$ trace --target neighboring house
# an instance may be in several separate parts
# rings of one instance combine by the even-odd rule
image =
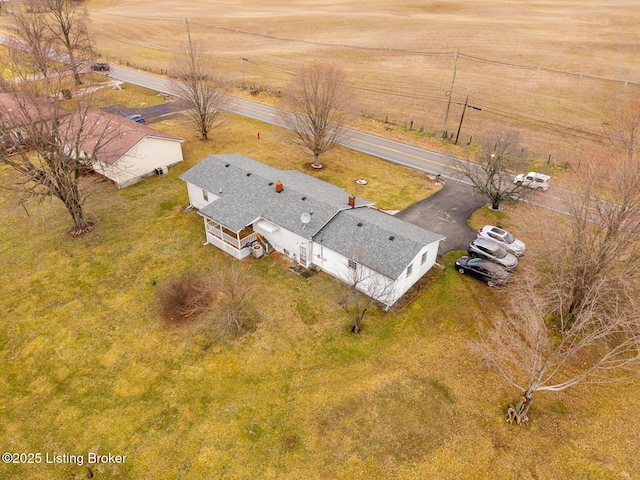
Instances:
[[[99,111],[90,111],[81,123],[76,116],[73,121],[84,129],[88,133],[81,137],[80,154],[84,156],[96,156],[91,166],[94,170],[112,181],[119,189],[127,187],[151,175],[166,173],[167,169],[183,160],[181,144],[184,140],[168,134],[118,116]]]
[[[305,267],[314,266],[352,285],[355,275],[359,276],[358,289],[390,307],[435,264],[439,244],[445,237],[408,223],[373,208],[373,202],[349,194],[342,189],[298,171],[282,171],[241,155],[210,155],[179,177],[186,182],[191,206],[197,208],[204,221],[207,241],[238,259],[242,259],[252,254],[259,256],[265,250],[276,250]]]
[[[10,93],[0,92],[0,145],[4,148],[12,149],[26,142],[30,136],[29,132],[35,132],[37,128],[41,132],[51,131],[52,120],[68,113],[59,111],[58,106],[52,100],[31,97],[21,93]]]

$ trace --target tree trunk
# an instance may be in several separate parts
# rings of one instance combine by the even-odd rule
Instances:
[[[524,392],[519,402],[515,405],[509,405],[507,412],[507,422],[511,423],[515,423],[518,425],[528,421],[528,412],[531,406],[532,402],[533,389],[529,388],[526,392]]]
[[[94,224],[86,219],[84,213],[83,208],[79,201],[75,198],[71,197],[66,199],[64,202],[66,208],[73,220],[74,226],[70,233],[74,236],[79,236],[85,233],[91,232],[94,228]]]
[[[73,54],[73,50],[72,49],[68,49],[69,59],[71,66],[76,86],[82,85],[82,81],[78,71],[78,67],[76,63],[76,60]]]
[[[319,161],[319,154],[318,152],[314,152],[314,160],[312,164],[312,167],[315,168],[321,168],[322,166]]]

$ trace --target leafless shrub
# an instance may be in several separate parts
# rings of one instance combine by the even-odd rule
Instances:
[[[255,329],[259,320],[259,313],[252,303],[253,283],[248,269],[238,261],[231,261],[220,264],[211,274],[211,280],[214,291],[215,305],[213,310],[215,322],[218,326],[218,330],[222,336],[235,336],[245,331],[251,331]]]
[[[160,304],[162,317],[169,322],[179,324],[192,320],[205,312],[211,306],[212,296],[210,288],[207,281],[202,275],[192,272],[188,272],[181,275],[170,278],[159,287],[157,293],[157,297]]]
[[[354,335],[358,335],[361,330],[363,321],[369,309],[387,299],[393,292],[394,283],[386,279],[376,272],[371,271],[359,262],[355,264],[355,268],[347,267],[347,272],[346,277],[335,281],[333,297],[336,302],[347,315],[352,323],[351,331]]]

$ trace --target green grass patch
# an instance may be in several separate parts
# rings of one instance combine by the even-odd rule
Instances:
[[[638,385],[580,389],[536,397],[531,423],[523,429],[505,425],[504,406],[519,394],[470,352],[469,341],[475,338],[477,322],[495,315],[509,290],[493,290],[451,268],[458,251],[441,258],[446,270],[411,304],[399,312],[386,313],[375,308],[366,316],[360,337],[349,334],[349,321],[332,298],[333,278],[321,273],[306,280],[286,270],[287,260],[273,256],[243,261],[252,274],[253,303],[262,316],[254,332],[226,340],[206,335],[206,323],[175,327],[161,320],[155,292],[164,280],[187,271],[205,271],[228,259],[219,249],[204,245],[203,220],[194,212],[182,212],[189,200],[179,174],[210,153],[242,153],[281,168],[304,168],[309,158],[278,140],[278,129],[230,116],[209,142],[200,142],[180,118],[162,122],[158,127],[184,137],[185,162],[164,174],[120,191],[98,181],[85,207],[97,223],[97,231],[77,239],[67,235],[70,223],[63,208],[55,202],[25,204],[30,216],[8,191],[0,191],[0,284],[4,287],[0,299],[0,445],[5,452],[107,453],[127,455],[125,464],[92,465],[95,478],[188,478],[339,478],[616,478],[640,470],[637,454]],[[362,155],[336,149],[321,175],[342,177],[347,187],[360,175],[381,183],[361,195],[401,209],[423,194],[423,177]],[[1,477],[38,479],[83,477],[87,468],[70,464],[26,465],[3,465]],[[403,183],[414,183],[399,196],[393,190]],[[2,169],[3,181],[12,174]]]

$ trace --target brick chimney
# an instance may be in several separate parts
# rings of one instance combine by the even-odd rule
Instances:
[[[355,208],[355,203],[356,197],[354,195],[350,195],[348,200],[348,204],[352,207],[350,208]]]
[[[275,188],[276,192],[278,193],[282,192],[284,188],[282,183],[279,179],[276,183]]]

